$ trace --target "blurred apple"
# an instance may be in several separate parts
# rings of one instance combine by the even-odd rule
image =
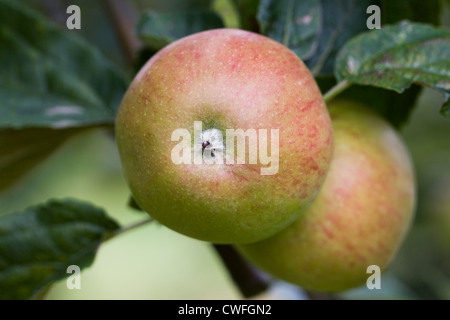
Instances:
[[[393,259],[411,223],[415,206],[415,182],[411,160],[407,150],[399,135],[387,122],[363,107],[350,102],[341,101],[330,105],[330,109],[335,139],[335,149],[331,166],[323,187],[318,196],[311,206],[295,223],[275,236],[255,244],[243,245],[238,247],[241,252],[258,266],[275,276],[309,290],[330,292],[346,290],[364,284],[370,275],[366,273],[368,266],[377,265],[383,271]]]

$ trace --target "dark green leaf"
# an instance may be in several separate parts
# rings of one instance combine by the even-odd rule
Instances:
[[[318,38],[321,31],[321,8],[319,0],[305,0],[301,1],[289,0],[261,0],[257,15],[260,26],[261,33],[283,44],[288,47],[298,55],[301,59],[308,59],[315,53],[318,45]]]
[[[122,74],[101,55],[99,51],[71,33],[67,30],[57,28],[40,15],[22,6],[16,1],[0,0],[0,20],[2,25],[0,32],[0,128],[44,127],[57,128],[77,127],[98,124],[114,124],[116,110],[127,87],[127,82]]]
[[[246,30],[254,32],[259,33],[259,25],[257,19],[257,14],[260,0],[233,0],[234,5],[239,13],[240,28]]]
[[[133,64],[133,69],[135,74],[137,74],[140,70],[150,58],[158,52],[158,50],[153,49],[146,47],[141,47],[137,52],[135,60]]]
[[[104,211],[89,204],[74,200],[51,201],[45,204],[29,208],[20,213],[7,215],[0,218],[0,299],[28,299],[37,294],[48,285],[67,276],[67,268],[71,265],[76,265],[81,269],[88,267],[93,263],[97,249],[105,237],[119,228],[118,224],[107,216]]]
[[[450,32],[427,25],[409,22],[405,21],[397,25],[391,26],[365,33],[349,41],[341,51],[336,60],[335,74],[338,81],[346,80],[356,84],[370,85],[392,90],[401,93],[414,83],[430,87],[439,90],[444,93],[445,101],[442,112],[445,116],[450,118],[450,111],[448,99],[450,95]]]
[[[381,12],[382,24],[393,24],[402,20],[409,20],[417,22],[430,23],[438,26],[440,22],[441,0],[429,0],[425,1],[421,0],[381,0]]]
[[[196,9],[207,9],[211,7],[212,0],[163,0],[165,1],[157,0],[148,0],[144,1],[131,1],[137,8],[137,9],[142,11],[151,6],[152,9],[158,12],[170,12],[176,8],[181,11]]]
[[[140,212],[145,213],[139,205],[138,205],[133,196],[131,196],[129,197],[128,206],[131,208],[135,210]]]
[[[18,179],[42,161],[70,136],[79,130],[71,129],[57,130],[46,128],[30,128],[20,130],[8,129],[0,130],[0,192],[9,187]]]
[[[405,19],[438,24],[440,13],[439,0],[424,1],[416,0],[397,0],[393,1],[383,0],[310,0],[305,1],[285,0],[278,1],[274,0],[262,0],[258,12],[258,20],[260,24],[262,33],[286,45],[299,55],[311,71],[316,75],[332,75],[336,56],[343,45],[353,37],[362,32],[367,31],[367,20],[370,15],[366,12],[369,5],[378,5],[381,9],[381,15],[382,23],[393,23]],[[241,2],[245,3],[251,0],[235,0],[237,3]],[[300,22],[310,20],[310,24],[304,25]]]
[[[356,35],[367,30],[367,19],[369,16],[366,12],[368,6],[375,3],[373,0],[321,0],[320,34],[317,40],[318,44],[317,48],[312,56],[305,60],[306,64],[315,75],[332,75],[336,56],[342,46],[349,40]]]
[[[157,13],[159,12],[149,11],[142,15],[137,27],[137,33],[141,40],[151,49],[158,50],[178,39],[194,33],[210,29],[223,28],[224,25],[219,15],[213,11],[204,9],[190,10],[175,12]]]
[[[305,1],[285,0],[280,1],[272,0],[262,0],[258,12],[258,20],[260,24],[262,33],[286,45],[302,59],[315,75],[333,75],[334,60],[339,49],[353,36],[367,29],[366,22],[367,18],[366,9],[374,1],[368,0],[309,0]]]

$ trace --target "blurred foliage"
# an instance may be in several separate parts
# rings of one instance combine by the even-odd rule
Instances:
[[[65,29],[68,15],[65,9],[70,5],[75,4],[82,8],[82,25],[80,30],[75,29],[70,31],[71,34],[78,35],[82,37],[92,45],[96,46],[107,57],[118,65],[124,70],[128,70],[127,62],[118,37],[117,33],[113,32],[114,28],[114,23],[105,7],[105,1],[77,0],[76,2],[69,0],[22,0],[21,3],[25,4],[38,11],[42,14],[48,17],[48,19]]]
[[[73,134],[80,131],[77,129],[56,130],[49,128],[30,128],[21,130],[9,129],[0,130],[0,148],[1,152],[0,157],[0,192],[12,186],[25,174],[36,166],[55,150]]]
[[[396,276],[409,286],[421,299],[450,299],[450,160],[450,147],[449,143],[450,131],[449,122],[428,109],[432,108],[437,110],[440,102],[444,101],[441,95],[430,90],[426,90],[418,103],[418,107],[410,121],[403,130],[404,137],[407,142],[416,167],[418,194],[416,217],[413,227],[393,266]]]
[[[191,34],[210,29],[223,28],[224,25],[219,15],[212,10],[203,9],[199,10],[189,10],[164,13],[160,13],[153,11],[146,11],[141,17],[137,26],[137,33],[139,37],[146,45],[149,48],[156,51],[161,49],[172,42],[176,40]]]
[[[0,183],[0,190],[9,186],[52,152],[69,136],[87,127],[97,125],[114,124],[115,114],[128,83],[125,77],[117,67],[104,58],[96,47],[90,45],[81,38],[71,34],[49,22],[45,17],[15,2],[3,0],[0,3],[0,20],[2,24],[0,35],[0,67],[2,74],[0,78],[0,172],[3,178]]]
[[[9,128],[19,129],[33,127],[43,127],[56,129],[82,127],[99,124],[114,124],[115,114],[129,81],[115,65],[105,59],[95,46],[90,45],[81,38],[55,26],[44,17],[14,2],[3,0],[0,3],[0,21],[2,21],[2,31],[0,35],[0,67],[2,74],[0,81],[0,129]]]
[[[381,0],[380,5],[382,8],[382,20],[383,24],[391,24],[401,20],[409,20],[418,22],[429,23],[436,25],[440,25],[440,14],[442,6],[442,1],[436,0],[429,1],[415,0]]]

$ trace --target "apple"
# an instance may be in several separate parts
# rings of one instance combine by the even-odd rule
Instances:
[[[137,204],[162,224],[180,233],[201,240],[217,243],[249,243],[268,238],[291,224],[316,196],[326,176],[333,150],[333,133],[328,111],[314,79],[301,60],[285,46],[264,36],[242,30],[216,29],[191,35],[176,41],[164,48],[149,60],[138,73],[125,94],[116,118],[116,137],[125,176]]]
[[[314,202],[299,218],[296,222],[275,236],[257,243],[238,246],[238,250],[248,259],[261,268],[281,279],[298,285],[308,290],[330,292],[341,291],[364,284],[372,273],[367,273],[368,266],[375,265],[382,271],[389,265],[399,248],[412,221],[415,205],[415,181],[411,159],[405,146],[397,132],[383,119],[361,106],[347,101],[339,101],[329,106],[334,131],[335,147],[332,163],[323,187]]]

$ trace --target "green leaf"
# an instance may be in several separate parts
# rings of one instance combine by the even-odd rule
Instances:
[[[127,87],[127,82],[124,76],[116,67],[106,60],[98,50],[67,30],[57,28],[38,13],[28,9],[16,1],[0,0],[0,20],[2,25],[0,32],[0,128],[48,127],[53,128],[77,127],[100,124],[114,124],[116,110]]]
[[[321,15],[321,8],[319,0],[304,0],[300,1],[292,0],[261,0],[257,15],[257,19],[260,25],[260,29],[261,33],[287,46],[301,58],[306,59],[310,58],[315,52],[317,48],[321,25],[320,21]]]
[[[148,11],[142,15],[137,26],[137,33],[140,39],[149,47],[154,50],[158,50],[178,39],[188,35],[202,31],[224,27],[223,21],[218,14],[213,11],[205,9],[199,9],[195,10],[189,10],[177,12],[170,12],[160,13],[152,11]]]
[[[8,129],[0,130],[0,192],[9,187],[17,180],[43,160],[75,132],[79,131],[79,129],[71,129],[57,130],[46,128],[30,128],[20,130]]]
[[[444,106],[441,111],[444,116],[450,118],[450,104],[448,99],[450,95],[450,32],[446,30],[427,25],[405,21],[400,24],[365,33],[349,41],[341,51],[336,60],[335,75],[338,81],[348,80],[352,83],[364,85],[369,85],[391,90],[401,93],[414,83],[440,90],[445,96]]]
[[[263,34],[285,45],[295,52],[315,75],[333,75],[334,60],[339,50],[350,38],[363,31],[367,30],[366,21],[367,17],[366,9],[374,1],[368,0],[309,0],[305,1],[285,0],[280,1],[272,0],[262,0],[259,8],[257,17]]]
[[[306,64],[315,75],[333,75],[335,59],[339,51],[344,44],[353,37],[362,32],[367,31],[367,19],[369,16],[366,12],[368,6],[375,3],[371,0],[323,0],[319,2],[321,6],[320,33],[317,39],[318,43],[317,48],[312,56],[305,60]]]
[[[440,0],[429,0],[425,1],[421,0],[381,0],[381,14],[382,24],[393,24],[402,20],[409,20],[417,22],[429,23],[438,26],[440,22],[441,2]]]
[[[393,1],[383,0],[308,0],[304,1],[286,0],[262,0],[258,12],[258,20],[260,24],[262,33],[286,45],[296,53],[306,64],[313,74],[324,76],[333,74],[336,56],[343,45],[353,37],[362,32],[367,31],[367,20],[369,16],[366,11],[369,5],[378,5],[381,9],[382,24],[397,22],[402,19],[408,19],[437,24],[440,17],[440,7],[439,0],[422,1],[418,0],[397,0]],[[251,0],[234,1],[246,3]],[[311,22],[303,26],[302,22]]]
[[[141,207],[138,205],[133,196],[130,196],[128,202],[128,206],[138,212],[145,213],[145,211],[143,211]]]
[[[93,263],[97,250],[103,239],[119,228],[118,224],[107,216],[103,210],[86,203],[68,199],[63,201],[53,200],[39,206],[31,207],[20,213],[12,214],[0,217],[0,299],[27,299],[31,298],[52,283],[67,276],[67,268],[71,265],[76,265],[81,269],[88,267]]]
[[[231,0],[239,13],[239,18],[240,28],[246,30],[254,32],[259,33],[259,25],[257,19],[257,14],[260,0]]]

